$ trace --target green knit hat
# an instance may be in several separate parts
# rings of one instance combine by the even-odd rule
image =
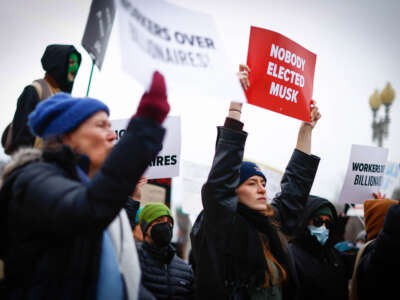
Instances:
[[[323,206],[317,210],[312,214],[312,218],[318,217],[321,216],[329,216],[331,220],[334,220],[332,211],[330,207],[326,205]]]
[[[141,211],[139,217],[139,223],[141,227],[143,234],[145,234],[147,230],[148,226],[149,227],[153,221],[160,217],[165,216],[169,216],[171,219],[173,224],[174,221],[170,210],[165,204],[161,203],[149,203],[144,206]]]

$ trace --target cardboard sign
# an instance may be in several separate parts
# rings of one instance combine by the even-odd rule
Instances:
[[[114,1],[104,0],[93,0],[91,6],[89,15],[85,29],[84,35],[82,41],[82,45],[94,61],[100,71],[101,69],[105,55],[115,16],[115,10]]]
[[[179,176],[180,164],[181,133],[181,121],[179,116],[170,116],[164,121],[163,125],[166,129],[166,134],[163,143],[163,147],[158,155],[152,162],[144,174],[148,179],[165,178],[169,178]],[[119,119],[117,120],[111,120],[111,126],[117,136],[116,143],[124,136],[129,119]]]
[[[347,172],[339,200],[340,203],[346,203],[363,204],[365,200],[373,198],[372,194],[378,192],[382,183],[383,178],[388,155],[388,150],[384,148],[358,145],[352,145],[351,153]]]
[[[400,187],[400,163],[390,162],[389,161],[386,165],[385,172],[382,184],[380,189],[380,193],[388,198],[392,198],[393,200],[393,194],[395,190],[395,189]]]
[[[316,59],[316,55],[306,49],[293,41],[278,33],[268,30],[251,26],[247,63],[251,71],[249,74],[250,86],[246,92],[248,103],[308,122],[310,122],[310,106],[313,90],[313,84]]]
[[[152,74],[156,69],[165,76],[169,91],[183,91],[187,93],[221,98],[241,102],[245,102],[245,95],[236,76],[236,66],[229,66],[226,61],[226,56],[216,30],[215,24],[211,16],[190,10],[159,0],[117,0],[117,7],[119,24],[121,56],[123,69],[137,80],[145,87],[149,86]]]

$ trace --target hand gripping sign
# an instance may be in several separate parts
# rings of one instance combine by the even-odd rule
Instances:
[[[246,92],[248,103],[308,122],[310,122],[310,107],[313,90],[313,83],[316,60],[316,55],[306,49],[293,41],[278,33],[268,30],[251,26],[247,63],[250,68],[249,79],[251,84],[249,88]]]
[[[168,116],[163,125],[166,129],[166,134],[163,143],[163,147],[155,159],[150,164],[144,175],[149,179],[168,178],[179,176],[180,164],[181,134],[181,121],[179,116]],[[126,131],[127,124],[129,123],[130,119],[118,119],[116,120],[111,120],[111,126],[117,135],[116,142],[117,142],[122,138]]]

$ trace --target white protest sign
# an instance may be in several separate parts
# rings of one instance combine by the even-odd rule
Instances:
[[[184,91],[192,94],[222,98],[230,101],[245,102],[245,95],[235,74],[237,66],[229,66],[212,17],[206,14],[190,10],[159,0],[115,0],[118,4],[117,11],[119,21],[120,43],[123,70],[131,75],[145,87],[149,86],[153,72],[157,70],[165,76],[169,91]]]
[[[149,179],[168,178],[179,176],[180,165],[181,139],[181,120],[179,116],[170,116],[164,121],[163,125],[166,129],[166,134],[163,143],[163,148],[157,156],[151,163],[144,175]],[[117,120],[111,120],[111,126],[117,136],[116,143],[125,134],[129,119],[119,119]]]
[[[380,193],[388,198],[393,198],[393,193],[396,188],[400,187],[400,163],[390,162],[389,161],[386,165],[384,176],[382,184],[380,188]]]
[[[362,204],[365,200],[374,198],[372,194],[378,192],[382,182],[388,155],[388,149],[377,147],[357,145],[352,145],[351,153],[348,167],[345,179],[339,200],[340,203],[347,203]]]

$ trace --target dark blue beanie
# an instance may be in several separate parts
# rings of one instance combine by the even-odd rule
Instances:
[[[243,161],[240,168],[240,178],[239,185],[240,185],[249,178],[255,175],[262,177],[266,182],[267,180],[265,176],[259,167],[254,163],[246,161]]]
[[[94,114],[100,111],[105,111],[109,116],[109,109],[105,104],[98,100],[86,97],[84,98],[75,98],[66,93],[58,93],[43,101],[38,104],[33,112],[29,115],[28,124],[33,134],[42,138],[45,139],[52,136],[58,136],[71,131],[77,128],[81,124]]]

